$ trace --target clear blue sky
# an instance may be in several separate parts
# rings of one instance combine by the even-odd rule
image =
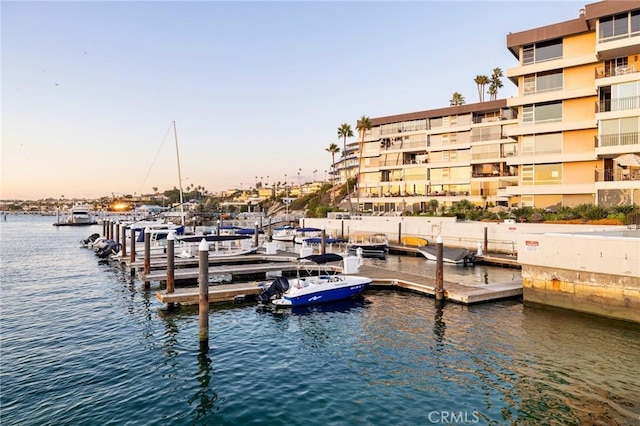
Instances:
[[[350,123],[357,137],[356,122],[363,114],[371,118],[448,106],[453,91],[461,92],[469,104],[478,100],[475,76],[499,67],[506,71],[518,64],[506,47],[506,34],[576,18],[584,2],[576,1],[510,1],[316,2],[188,2],[8,2],[1,2],[2,106],[2,184],[0,198],[97,197],[113,194],[151,193],[154,186],[164,190],[179,186],[173,133],[168,130],[175,119],[177,127],[183,185],[203,186],[210,191],[255,186],[255,177],[271,184],[286,179],[297,183],[300,168],[302,182],[322,178],[331,165],[331,155],[324,150],[332,143],[343,145],[336,132],[341,123]],[[513,96],[517,89],[505,78],[499,98]]]

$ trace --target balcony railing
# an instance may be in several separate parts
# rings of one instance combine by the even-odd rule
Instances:
[[[600,147],[621,146],[638,144],[640,140],[640,132],[634,132],[630,133],[609,134],[597,136],[595,138],[595,147]]]
[[[603,78],[612,77],[627,74],[638,72],[640,67],[638,67],[635,63],[622,66],[610,67],[595,67],[595,75],[596,79]]]
[[[627,97],[615,99],[610,99],[600,102],[597,111],[599,112],[603,112],[620,111],[640,108],[640,96],[634,96],[632,97]]]
[[[640,181],[640,169],[636,168],[629,168],[625,169],[619,168],[615,168],[611,169],[595,169],[595,182],[607,182],[630,181]]]

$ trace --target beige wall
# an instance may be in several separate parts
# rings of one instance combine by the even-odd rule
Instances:
[[[568,58],[579,57],[592,54],[594,53],[594,47],[596,44],[596,36],[595,32],[590,32],[588,33],[564,37],[563,42],[563,58]]]
[[[586,120],[595,119],[595,107],[597,100],[597,96],[574,99],[568,99],[563,102],[563,122],[584,121]]]
[[[563,183],[568,184],[581,184],[589,182],[594,182],[595,178],[595,170],[598,166],[599,162],[594,161],[590,162],[569,162],[563,164]]]
[[[564,76],[563,85],[565,90],[569,90],[580,89],[588,87],[595,87],[595,64],[591,64],[582,66],[569,68],[565,68],[563,72]]]
[[[595,150],[595,137],[597,134],[597,129],[585,129],[581,130],[564,132],[563,137],[563,153],[571,153],[592,151]]]

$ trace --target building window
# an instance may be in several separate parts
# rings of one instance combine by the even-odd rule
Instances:
[[[562,101],[558,102],[553,102],[529,105],[523,106],[523,113],[522,117],[523,123],[527,123],[532,124],[536,123],[560,121],[562,120]]]
[[[606,41],[618,38],[640,35],[640,10],[628,12],[599,19],[599,42]]]
[[[533,74],[524,76],[523,95],[529,95],[558,90],[562,90],[563,86],[563,73],[561,69]]]
[[[553,40],[545,41],[523,46],[522,58],[522,62],[524,65],[562,58],[563,50],[562,39],[555,39]]]
[[[524,165],[522,167],[522,185],[557,185],[562,184],[562,164],[558,163],[556,164],[550,164]]]
[[[524,155],[542,155],[562,153],[563,138],[561,133],[550,133],[546,134],[541,134],[522,137],[522,150]]]

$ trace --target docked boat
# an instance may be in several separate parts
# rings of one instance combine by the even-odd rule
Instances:
[[[473,264],[475,261],[475,257],[473,253],[467,249],[461,248],[443,247],[443,262],[455,264]],[[437,261],[437,246],[433,245],[419,246],[418,250],[429,260]]]
[[[370,285],[372,279],[367,277],[352,275],[347,275],[343,273],[325,273],[313,276],[309,271],[307,276],[301,276],[299,271],[298,277],[291,279],[280,277],[267,286],[262,284],[262,290],[258,297],[259,304],[277,308],[305,306],[330,302],[347,299],[358,295]],[[323,264],[346,261],[343,257],[334,253],[316,255],[310,255],[299,259],[302,264],[306,263]]]
[[[273,229],[272,239],[276,241],[293,242],[296,235],[296,228],[292,226],[286,225],[287,226],[277,227]]]
[[[63,221],[58,220],[53,226],[84,226],[93,225],[97,224],[97,220],[94,214],[93,214],[90,206],[86,204],[75,204],[69,211]]]
[[[350,234],[348,244],[350,254],[358,252],[360,248],[363,257],[373,257],[384,258],[388,251],[388,239],[386,234],[382,233],[372,233],[359,232]]]
[[[302,244],[306,238],[311,238],[316,237],[320,238],[322,236],[322,232],[321,228],[307,227],[296,228],[296,232],[293,240],[295,244]]]

